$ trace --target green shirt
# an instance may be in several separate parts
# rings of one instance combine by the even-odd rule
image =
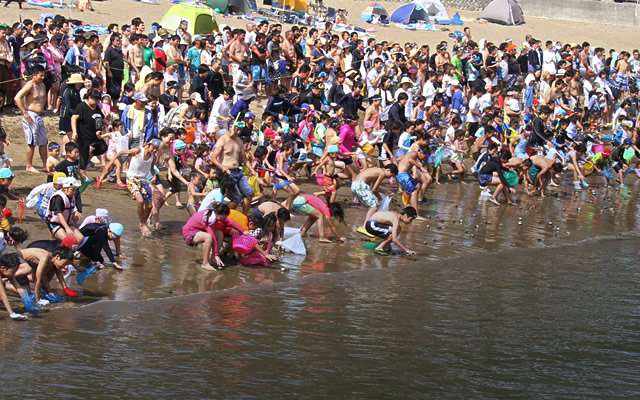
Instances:
[[[143,57],[145,65],[152,67],[152,63],[155,58],[153,48],[145,47],[143,49]]]

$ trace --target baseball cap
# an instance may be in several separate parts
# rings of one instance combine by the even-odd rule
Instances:
[[[187,146],[185,142],[179,139],[174,142],[174,149],[177,150],[185,149]]]
[[[168,82],[167,85],[168,88],[179,88],[179,86],[180,86],[178,82],[174,80],[172,80]]]
[[[67,177],[62,179],[58,179],[58,183],[62,185],[63,188],[80,187],[82,183],[78,180],[72,177]]]
[[[150,139],[149,144],[152,146],[157,148],[161,147],[162,143],[163,142],[159,139],[155,138],[151,140]]]
[[[632,145],[633,142],[632,141],[630,138],[626,138],[625,140],[624,138],[623,144],[626,145]]]
[[[364,122],[364,128],[367,129],[372,128],[374,125],[373,121],[372,121],[369,120]]]
[[[14,177],[15,176],[12,170],[8,168],[4,168],[0,169],[0,179],[9,179]]]
[[[452,86],[458,87],[460,86],[460,82],[456,79],[453,79],[450,84]]]
[[[74,235],[67,235],[61,242],[61,246],[67,248],[71,249],[78,244],[78,242]]]
[[[53,183],[57,184],[61,183],[59,181],[64,178],[66,178],[66,177],[65,173],[61,172],[58,172],[54,174],[52,178]]]
[[[135,101],[148,102],[148,99],[143,92],[138,92],[133,96],[133,100]]]
[[[200,93],[196,92],[195,92],[190,95],[190,100],[194,100],[198,102],[199,103],[204,103],[204,101],[201,96]]]
[[[124,232],[124,228],[122,224],[118,223],[113,223],[109,224],[109,229],[115,236],[120,237],[121,237]]]
[[[244,119],[248,119],[256,117],[254,113],[249,111],[244,114]]]
[[[328,148],[328,152],[331,153],[338,153],[339,151],[339,149],[337,145],[330,145]]]
[[[369,100],[372,101],[382,100],[382,97],[379,95],[374,95],[370,97]]]

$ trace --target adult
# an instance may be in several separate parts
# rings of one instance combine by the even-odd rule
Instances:
[[[83,180],[87,180],[86,171],[88,164],[93,156],[99,156],[105,153],[108,147],[103,138],[103,122],[104,116],[98,105],[101,98],[101,94],[97,89],[92,89],[87,92],[85,101],[77,106],[71,121],[73,135],[72,137],[79,147],[79,173]]]
[[[124,58],[123,53],[120,47],[122,43],[122,39],[120,34],[112,34],[110,38],[110,43],[104,54],[104,65],[106,72],[106,86],[107,92],[113,100],[113,105],[116,105],[120,95],[122,83],[124,76]]]
[[[218,170],[218,176],[229,175],[235,182],[235,190],[229,195],[231,208],[236,208],[240,202],[243,202],[243,212],[246,216],[250,208],[252,199],[254,192],[242,170],[240,162],[249,169],[250,175],[257,175],[243,150],[243,144],[242,139],[234,135],[228,134],[220,137],[215,146],[211,159],[213,163]]]
[[[40,65],[34,65],[32,70],[33,74],[30,81],[18,92],[14,99],[15,103],[22,113],[22,122],[26,144],[27,144],[26,157],[26,171],[32,173],[40,173],[33,165],[33,157],[36,146],[44,167],[46,166],[48,140],[43,118],[43,114],[46,106],[47,96],[46,88],[44,84],[45,72],[44,68]]]

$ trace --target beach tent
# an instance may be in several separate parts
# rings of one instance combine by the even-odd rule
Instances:
[[[388,19],[390,14],[385,10],[383,6],[377,3],[371,3],[363,12],[361,15],[360,20],[364,22],[372,22],[375,15],[380,16],[378,17],[384,16]]]
[[[487,4],[481,12],[480,18],[491,22],[506,25],[515,25],[524,24],[524,15],[520,7],[515,0],[493,0],[488,4]]]
[[[409,3],[399,7],[392,13],[391,17],[391,21],[393,22],[405,24],[413,23],[422,21],[423,22],[429,22],[429,17],[426,11],[422,7],[417,4],[413,3]]]
[[[263,0],[263,4],[267,6],[295,11],[307,11],[308,5],[306,0]]]
[[[192,34],[207,34],[218,30],[218,25],[216,21],[211,8],[207,6],[200,6],[193,4],[178,3],[172,6],[163,17],[160,23],[162,27],[171,30],[175,30],[179,27],[181,20],[186,20],[188,23],[187,31]]]
[[[237,12],[243,14],[249,13],[249,6],[247,0],[206,0],[205,4],[218,13],[222,14],[222,15],[233,12]]]
[[[431,19],[444,20],[449,20],[449,16],[447,11],[441,0],[414,0],[413,3],[420,5],[427,13]]]

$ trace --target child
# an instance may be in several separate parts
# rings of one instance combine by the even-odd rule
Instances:
[[[284,189],[289,195],[283,205],[285,208],[290,209],[293,201],[301,191],[293,182],[294,179],[288,175],[287,171],[294,148],[294,142],[285,142],[283,145],[279,155],[276,158],[276,163],[274,187],[274,196],[277,189]]]
[[[199,207],[201,200],[207,193],[203,193],[202,182],[201,174],[196,171],[192,171],[190,175],[190,180],[187,186],[188,196],[188,201],[186,207],[188,212],[190,216],[196,213]]]
[[[110,133],[109,146],[106,155],[107,158],[110,162],[105,166],[102,175],[96,178],[96,184],[97,188],[101,188],[105,179],[110,176],[114,166],[116,170],[115,174],[116,186],[120,188],[125,188],[128,186],[121,181],[121,174],[122,166],[128,158],[129,154],[124,154],[119,157],[116,157],[118,153],[129,149],[129,134],[122,134],[123,124],[120,120],[115,120],[112,125],[114,130]]]
[[[206,173],[206,179],[204,185],[204,192],[208,192],[219,187],[219,183],[217,177],[218,173],[215,167],[210,165],[206,165],[204,169]]]
[[[111,127],[113,121],[111,109],[111,96],[106,93],[102,95],[101,104],[100,102],[99,106],[104,116],[103,123],[104,131],[108,131]]]
[[[2,168],[0,171],[0,195],[3,195],[12,200],[20,200],[21,202],[24,200],[9,191],[9,187],[13,181],[15,176],[12,170],[8,168]]]
[[[17,270],[20,264],[20,259],[16,253],[10,253],[3,255],[0,259],[0,274],[2,277],[9,276],[10,271],[14,271]],[[16,320],[26,320],[28,316],[14,312],[10,304],[8,299],[4,288],[4,284],[0,284],[0,298],[5,308],[9,314],[11,319]]]
[[[183,141],[186,145],[187,137],[187,133],[186,129],[182,128],[178,128],[176,131],[176,141],[174,141],[174,146],[173,150],[175,155],[175,143],[179,140]],[[188,158],[195,158],[196,156],[194,153],[189,150],[188,146],[186,146],[181,158],[184,165],[187,165],[188,162]]]
[[[266,130],[270,128],[273,132],[272,126],[273,122],[273,116],[269,114],[264,113],[262,117],[262,123],[260,127],[257,142],[258,146],[262,145],[266,146],[269,144],[269,140],[266,136]]]
[[[318,181],[321,181],[325,191],[318,193],[314,193],[314,195],[324,194],[328,204],[335,202],[337,195],[337,190],[340,186],[341,182],[340,179],[336,173],[336,168],[335,161],[340,149],[335,144],[328,147],[328,153],[321,159],[315,169],[314,173],[319,178]],[[318,175],[319,170],[324,167],[324,175]]]
[[[454,170],[450,172],[450,176],[456,175],[460,175],[460,181],[465,185],[464,179],[466,174],[467,168],[464,162],[464,158],[468,151],[469,150],[465,150],[465,143],[464,138],[465,134],[463,130],[458,130],[455,134],[455,140],[453,144],[453,154],[451,155],[450,162]]]
[[[200,145],[196,152],[196,157],[194,163],[194,168],[203,178],[207,178],[207,174],[204,170],[209,160],[209,154],[210,150],[207,145]]]
[[[6,132],[5,132],[0,123],[0,168],[11,168],[11,160],[4,150],[5,149],[5,145],[9,146],[10,142],[7,138]]]
[[[49,155],[46,161],[45,166],[45,171],[48,175],[47,182],[52,182],[53,176],[55,173],[55,167],[59,164],[60,160],[60,150],[61,146],[55,142],[50,142],[48,146],[48,151]]]
[[[389,255],[391,252],[391,244],[392,242],[402,249],[409,255],[417,254],[405,247],[398,239],[399,234],[401,233],[402,227],[410,224],[413,220],[417,218],[417,210],[413,207],[409,206],[404,208],[400,214],[389,211],[382,211],[374,213],[365,225],[365,229],[369,234],[384,240],[374,249],[375,253],[381,255]]]
[[[258,146],[253,154],[252,166],[258,175],[248,179],[250,184],[254,190],[254,194],[259,198],[256,200],[262,200],[264,197],[261,188],[269,187],[271,183],[270,174],[274,171],[265,167],[265,163],[268,153],[267,147],[262,146]]]
[[[133,97],[136,93],[134,84],[131,82],[127,82],[124,86],[123,93],[118,104],[118,109],[120,114],[120,118],[122,118],[122,113],[127,106],[134,103]]]
[[[174,149],[174,153],[173,157],[168,159],[168,169],[167,173],[170,186],[169,192],[166,196],[165,202],[167,202],[172,195],[176,196],[175,204],[177,208],[182,208],[184,207],[180,200],[180,192],[182,191],[181,184],[188,185],[189,183],[182,175],[182,173],[187,171],[183,163],[183,158],[187,149],[186,143],[182,140],[177,140],[173,142]]]
[[[320,122],[316,124],[313,134],[311,137],[311,144],[312,142],[311,153],[312,157],[316,159],[322,157],[325,151],[326,141],[325,142],[326,137],[325,136],[329,121],[330,117],[325,113],[320,114]]]
[[[412,116],[411,121],[413,122],[419,119],[423,119],[424,121],[425,114],[425,110],[424,110],[426,102],[426,98],[423,96],[418,96],[414,105],[414,107],[412,111]]]

